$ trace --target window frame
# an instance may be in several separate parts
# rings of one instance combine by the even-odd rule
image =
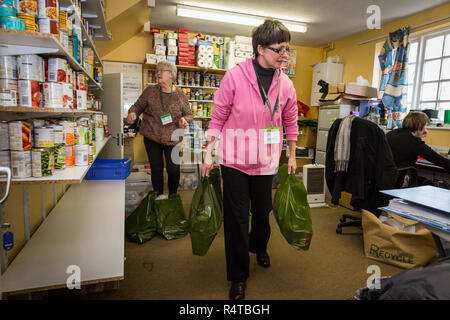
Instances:
[[[421,106],[427,103],[434,104],[433,109],[439,112],[439,118],[443,118],[444,112],[444,107],[440,113],[441,104],[450,104],[450,100],[440,100],[440,98],[442,87],[442,83],[446,83],[450,82],[450,79],[441,79],[444,60],[450,58],[450,53],[445,56],[446,41],[450,41],[450,28],[444,28],[446,29],[435,32],[431,32],[416,36],[417,37],[411,37],[410,41],[410,45],[417,42],[418,44],[415,66],[415,71],[412,95],[412,99],[407,101],[407,106],[409,110],[424,110],[429,108],[422,108]],[[425,57],[426,44],[428,40],[439,37],[443,35],[443,44],[441,53],[439,57],[427,59]],[[424,75],[425,64],[432,61],[440,61],[440,68],[437,80],[424,81],[423,77]],[[436,97],[432,100],[428,100],[422,99],[423,86],[427,84],[432,84],[437,83]],[[410,64],[408,60],[408,73],[410,68]],[[408,86],[410,86],[409,79],[408,80]]]

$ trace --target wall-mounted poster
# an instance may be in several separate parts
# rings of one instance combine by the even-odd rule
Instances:
[[[117,73],[123,73],[123,109],[124,115],[128,115],[128,110],[136,101],[142,93],[142,64],[136,63],[127,63],[117,62],[103,61],[104,69],[104,74]]]
[[[281,67],[282,71],[286,73],[289,76],[295,76],[296,63],[297,55],[296,49],[291,49],[289,52],[288,56],[289,56],[287,60],[285,60]]]

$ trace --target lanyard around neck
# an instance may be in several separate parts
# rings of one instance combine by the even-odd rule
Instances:
[[[272,107],[266,92],[262,84],[262,82],[260,78],[256,69],[255,65],[253,65],[256,74],[257,80],[263,94],[264,108],[264,112],[266,103],[268,107],[270,112],[271,118],[272,121],[273,117],[278,107],[279,98],[280,94],[280,86],[279,77],[277,72],[275,69],[275,74],[277,78],[278,89],[278,93],[272,113]]]
[[[159,89],[161,103],[162,109],[165,110],[166,108],[164,104],[162,93],[162,89],[160,85],[160,91]],[[171,86],[170,98],[168,106],[169,104],[169,107],[172,101],[173,93],[173,87]]]

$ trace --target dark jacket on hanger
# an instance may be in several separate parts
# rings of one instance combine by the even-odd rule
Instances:
[[[352,121],[350,139],[350,158],[347,172],[335,172],[334,149],[336,139],[341,119],[337,119],[330,128],[327,141],[326,160],[326,182],[332,196],[332,202],[337,205],[342,191],[352,194],[352,198],[351,205],[358,209],[365,209],[377,215],[377,207],[388,205],[388,197],[378,192],[380,190],[391,189],[395,187],[398,173],[394,161],[393,156],[385,135],[378,125],[370,121],[360,118],[356,118]]]

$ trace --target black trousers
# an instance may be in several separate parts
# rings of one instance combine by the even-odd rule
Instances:
[[[150,164],[151,169],[152,183],[153,188],[158,194],[163,194],[164,188],[163,170],[164,166],[163,161],[163,151],[165,156],[166,162],[166,170],[168,175],[168,179],[169,193],[172,194],[176,193],[179,185],[180,179],[180,166],[172,162],[171,155],[172,150],[174,146],[170,146],[162,145],[144,137],[144,143]]]
[[[234,282],[244,282],[249,276],[249,251],[255,253],[265,252],[270,236],[269,214],[272,209],[272,185],[273,175],[266,175],[252,176],[226,166],[221,166],[223,182],[223,196],[225,248],[226,253],[227,275],[227,280]],[[249,208],[251,212],[251,230],[249,234]]]

